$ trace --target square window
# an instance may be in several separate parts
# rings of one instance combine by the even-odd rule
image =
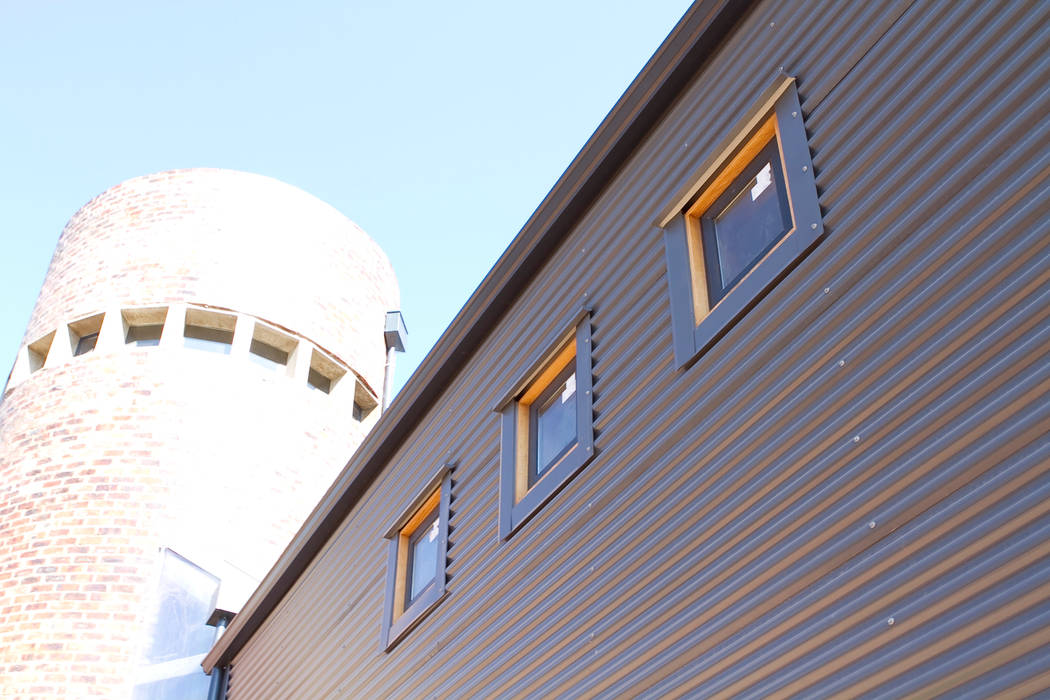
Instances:
[[[128,329],[126,337],[126,344],[130,344],[141,347],[159,346],[160,341],[163,329],[163,324],[153,324],[151,325],[133,326]]]
[[[187,309],[184,330],[184,347],[229,355],[231,351],[236,321],[236,316],[191,307]]]
[[[153,307],[151,308],[134,308],[122,310],[122,318],[125,335],[125,344],[140,347],[158,346],[160,343],[167,315],[167,307]]]
[[[716,303],[746,275],[791,229],[791,214],[779,156],[777,141],[773,138],[704,212],[698,214],[710,303]]]
[[[294,368],[290,367],[290,360],[298,345],[296,340],[278,329],[257,321],[254,326],[249,347],[249,359],[255,364],[268,370],[290,374]]]
[[[383,648],[389,651],[443,599],[445,594],[449,509],[451,497],[451,467],[446,465],[428,484],[410,504],[385,535],[388,540],[388,579],[382,631]]]
[[[232,345],[233,335],[232,331],[187,324],[184,333],[184,346],[189,348],[224,354],[230,354]]]
[[[552,344],[555,350],[543,358],[525,378],[515,384],[515,389],[497,408],[501,414],[501,474],[500,537],[507,538],[572,478],[593,456],[593,438],[590,315],[585,309],[577,318],[569,332]]]
[[[529,471],[528,484],[530,488],[575,445],[577,436],[575,367],[572,362],[545,388],[538,399],[529,406]]]
[[[38,339],[27,346],[27,351],[28,369],[30,373],[42,369],[49,355],[52,343],[57,332],[53,331],[52,332]]]
[[[374,409],[378,408],[378,400],[361,380],[355,380],[355,388],[352,409],[352,416],[355,421],[359,422],[363,422],[369,419]]]
[[[340,380],[345,375],[346,370],[331,358],[315,349],[311,354],[311,360],[306,382],[310,388],[329,394],[333,392]]]
[[[436,581],[439,533],[439,519],[436,507],[408,538],[406,585],[404,608],[408,609],[414,601],[418,600],[425,590]]]
[[[72,356],[79,356],[90,352],[96,348],[97,342],[105,314],[97,314],[90,317],[84,318],[69,324],[68,329],[71,342]]]
[[[814,247],[823,231],[812,165],[801,111],[793,79],[781,76],[757,108],[738,125],[725,147],[708,160],[663,221],[676,365],[685,366],[724,334]]]
[[[267,369],[277,369],[287,366],[289,358],[289,353],[263,341],[253,338],[250,343],[249,347],[249,351],[252,361],[261,366]]]
[[[324,393],[331,393],[332,384],[331,379],[322,374],[317,370],[311,367],[308,372],[307,382],[309,387],[320,391]]]

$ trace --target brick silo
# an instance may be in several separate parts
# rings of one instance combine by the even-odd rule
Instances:
[[[0,697],[203,697],[208,685],[197,664],[214,631],[201,627],[201,612],[246,595],[263,576],[378,416],[385,366],[384,316],[399,303],[393,270],[381,249],[356,225],[313,196],[270,178],[226,170],[192,169],[155,174],[123,182],[90,201],[67,224],[60,239],[0,404]]]

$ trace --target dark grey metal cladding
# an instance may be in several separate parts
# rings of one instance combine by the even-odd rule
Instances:
[[[649,697],[890,695],[1020,696],[1050,687],[1050,171],[1050,3],[807,3],[760,2],[649,136],[464,367],[273,614],[238,654],[231,698],[422,697]],[[662,239],[651,221],[780,67],[798,79],[827,236],[805,260],[687,371],[674,370]],[[592,306],[595,458],[507,542],[498,539],[499,394],[541,352],[559,314],[577,307],[585,295]],[[391,519],[450,454],[458,463],[449,537],[448,597],[388,655],[378,645],[386,575],[383,534]]]

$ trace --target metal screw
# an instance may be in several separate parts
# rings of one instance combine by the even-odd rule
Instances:
[[[859,435],[855,435],[853,438],[853,442],[857,444],[860,440],[860,436]]]
[[[845,363],[845,361],[843,360],[839,360],[838,362],[838,366],[840,367],[844,367]]]
[[[887,619],[887,625],[891,626],[895,624],[895,619],[892,617],[891,617]]]
[[[873,520],[868,523],[869,530],[870,529],[874,529],[876,526],[876,522]]]
[[[830,293],[830,287],[825,287],[823,291],[824,294],[826,295]]]

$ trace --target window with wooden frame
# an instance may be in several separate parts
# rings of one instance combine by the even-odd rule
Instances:
[[[388,652],[445,597],[449,510],[451,495],[451,465],[446,465],[435,475],[395,522],[385,535],[388,540],[388,573],[382,632],[382,647]]]
[[[574,319],[569,330],[550,344],[550,351],[532,366],[531,371],[514,385],[514,390],[496,407],[501,415],[501,437],[500,536],[504,539],[526,521],[594,456],[593,433],[590,314],[585,308]]]
[[[749,113],[732,129],[731,134],[701,167],[662,218],[671,302],[674,350],[677,366],[684,366],[713,344],[812,249],[823,233],[813,169],[800,106],[793,78],[781,74]]]

